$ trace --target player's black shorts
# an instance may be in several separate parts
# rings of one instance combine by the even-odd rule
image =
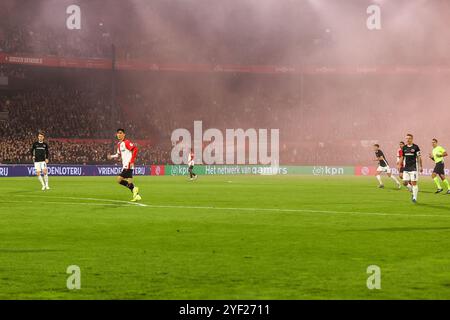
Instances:
[[[404,171],[404,167],[401,167],[399,171],[399,173],[403,173]]]
[[[190,168],[188,169],[193,170],[194,166],[192,165],[188,167]]]
[[[437,162],[433,171],[435,173],[439,175],[445,175],[445,171],[444,162],[439,162],[438,164]]]
[[[126,179],[133,178],[133,169],[123,169],[123,171],[121,172],[119,176],[121,176],[121,177]]]

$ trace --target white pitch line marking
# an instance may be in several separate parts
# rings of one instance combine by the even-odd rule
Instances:
[[[46,198],[65,199],[79,200],[98,201],[110,202],[126,204],[136,206],[140,206],[145,207],[148,205],[141,203],[120,200],[104,199],[94,198],[74,197],[54,196],[45,196]],[[14,196],[31,197],[42,197],[42,195],[16,195]]]
[[[73,205],[78,205],[97,206],[115,206],[115,204],[107,203],[96,203],[70,202],[50,201],[45,201],[45,203],[54,204]],[[24,201],[4,200],[6,201],[1,200],[0,202],[7,203],[35,203],[35,201]],[[135,205],[131,204],[125,204],[125,203],[121,205],[124,206],[128,206],[132,207]]]
[[[373,212],[343,211],[325,210],[303,209],[293,209],[271,208],[231,207],[198,206],[168,205],[150,205],[125,201],[106,199],[90,198],[68,197],[56,197],[52,196],[47,198],[55,198],[68,199],[83,200],[102,201],[120,203],[130,206],[138,206],[151,208],[172,209],[201,209],[229,211],[255,211],[278,212],[316,213],[329,214],[338,214],[361,215],[384,216],[394,216],[410,218],[419,217],[427,217],[450,218],[450,216],[442,215],[412,214],[391,213]],[[70,203],[56,202],[54,203],[67,204],[80,204],[91,205],[88,203]],[[111,204],[91,204],[94,205],[113,205]],[[29,197],[30,195],[17,195],[18,196],[25,196]],[[38,195],[31,195],[32,196],[41,197]]]

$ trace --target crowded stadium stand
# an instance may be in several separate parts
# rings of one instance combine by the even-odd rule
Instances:
[[[107,163],[106,154],[114,148],[114,133],[117,127],[124,127],[131,138],[141,142],[139,163],[170,163],[171,132],[178,128],[192,129],[194,120],[203,120],[203,128],[268,128],[280,128],[280,162],[287,164],[302,164],[357,165],[371,160],[370,144],[381,139],[388,148],[394,150],[404,130],[382,131],[383,127],[395,128],[398,123],[404,122],[403,114],[397,106],[400,102],[411,111],[408,121],[419,122],[424,112],[419,108],[435,99],[433,110],[428,110],[428,116],[437,116],[447,107],[442,103],[449,71],[441,68],[432,79],[420,77],[429,70],[414,67],[402,69],[391,65],[393,57],[388,51],[375,50],[380,41],[388,42],[397,35],[384,34],[382,39],[367,31],[351,42],[374,50],[370,55],[349,49],[340,56],[330,55],[328,48],[336,46],[333,30],[315,20],[309,6],[302,7],[302,24],[320,24],[314,31],[265,29],[257,17],[264,13],[258,11],[244,33],[240,33],[238,24],[229,26],[226,34],[217,39],[188,17],[176,20],[179,25],[172,29],[164,23],[165,15],[179,15],[166,1],[156,1],[143,12],[136,13],[133,6],[118,5],[113,9],[126,20],[127,28],[114,23],[115,14],[102,15],[99,1],[90,1],[83,28],[75,32],[65,29],[65,16],[55,19],[33,19],[34,10],[25,10],[11,18],[10,12],[21,12],[21,6],[33,6],[35,2],[5,0],[0,3],[0,129],[1,142],[0,163],[30,163],[29,146],[39,129],[45,131],[52,150],[51,162],[60,163]],[[437,42],[424,40],[418,43],[406,37],[400,42],[392,43],[390,49],[403,54],[401,62],[419,65],[426,56],[427,50],[410,52],[408,48],[435,46]],[[218,10],[203,22],[221,28],[213,22],[223,16],[232,16],[242,24],[248,8],[244,6],[236,10],[224,5],[225,13]],[[286,5],[273,12],[274,18],[294,19],[297,14]],[[434,61],[448,62],[445,46],[433,49]],[[444,125],[434,128],[419,128],[423,134],[444,135]],[[142,26],[139,21],[125,18],[134,14],[149,16],[148,25]],[[431,98],[426,102],[414,93],[425,90]],[[353,65],[349,67],[339,59],[346,55]],[[202,43],[209,43],[214,50],[205,50]],[[380,66],[363,68],[376,60]],[[64,9],[69,2],[62,1],[57,5]],[[411,77],[406,87],[401,77]],[[252,43],[251,50],[246,50],[245,43]],[[272,39],[270,45],[259,39]],[[324,125],[323,114],[329,119]],[[181,32],[189,27],[188,35]]]

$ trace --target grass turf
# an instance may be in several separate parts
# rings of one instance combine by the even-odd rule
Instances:
[[[0,299],[432,299],[450,299],[450,195],[435,195],[431,179],[422,178],[418,204],[412,204],[407,190],[398,190],[385,178],[386,190],[377,189],[375,178],[355,177],[254,176],[201,176],[196,182],[188,182],[185,177],[138,177],[135,182],[140,188],[144,206],[130,205],[131,192],[115,183],[114,177],[50,177],[51,191],[42,192],[36,178],[0,178]],[[81,269],[81,290],[67,290],[66,284],[68,265],[78,265]],[[378,265],[381,269],[381,290],[368,290],[366,285],[368,265]]]

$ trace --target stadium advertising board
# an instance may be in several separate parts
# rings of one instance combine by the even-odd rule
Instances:
[[[326,67],[318,65],[301,66],[303,67],[288,65],[270,66],[258,65],[254,66],[240,65],[216,64],[171,64],[157,63],[136,59],[118,59],[115,64],[116,69],[121,70],[138,70],[161,71],[196,72],[204,72],[225,73],[229,72],[238,73],[281,74],[325,74],[329,75],[338,74],[356,75],[379,74],[383,75],[390,74],[411,74],[424,75],[436,73],[439,74],[450,74],[450,67],[445,65],[425,66],[379,66],[375,65],[353,66],[342,67],[340,66]],[[0,52],[0,62],[6,64],[33,65],[55,67],[80,68],[91,69],[111,69],[113,61],[107,58],[75,58],[59,57],[43,55],[26,55],[19,53],[10,54]]]
[[[377,172],[377,167],[367,166],[358,166],[354,167],[354,171],[355,169],[354,175],[359,176],[375,176]],[[431,176],[433,171],[433,168],[424,168],[423,171],[422,175],[425,176]],[[397,168],[391,168],[392,174],[398,176],[399,173]],[[445,173],[446,175],[450,175],[450,169],[445,169]]]
[[[108,166],[86,165],[49,165],[48,167],[49,175],[58,176],[117,176],[122,170],[122,166]],[[35,176],[35,169],[33,165],[0,165],[0,177],[8,177],[31,176]],[[150,168],[145,166],[137,166],[134,171],[134,175],[150,175]]]
[[[376,173],[376,167],[366,166],[344,166],[340,167],[336,166],[274,166],[242,165],[199,165],[194,168],[196,174],[203,175],[286,175],[294,174],[299,175],[331,176],[354,175],[359,176],[374,176]],[[58,176],[114,176],[119,175],[122,170],[122,166],[82,165],[49,165],[49,175]],[[185,165],[154,165],[150,166],[136,166],[134,175],[149,175],[156,176],[167,175],[171,176],[188,175],[188,167]],[[35,168],[31,165],[0,165],[0,177],[8,177],[31,176],[35,175]],[[425,167],[422,175],[427,176],[431,176],[433,169]],[[395,168],[391,168],[394,175],[398,175],[398,170]],[[450,175],[450,169],[445,169],[446,175]]]
[[[151,168],[151,175],[159,176],[160,175],[165,175],[165,165],[152,165]]]
[[[327,175],[331,176],[336,175],[353,175],[355,170],[354,167],[344,167],[322,166],[268,166],[246,165],[208,165],[204,166],[195,166],[195,173],[201,175],[243,175],[247,174],[260,175],[286,175],[291,174],[314,175]],[[165,175],[188,175],[188,168],[184,165],[167,165],[165,168]]]

